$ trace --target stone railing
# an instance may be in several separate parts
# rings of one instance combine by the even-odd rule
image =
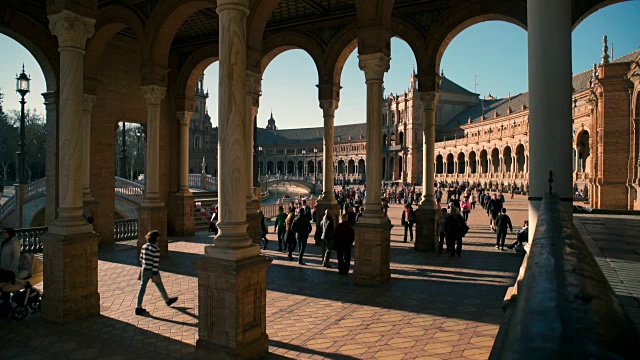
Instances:
[[[16,229],[16,236],[21,244],[21,250],[24,254],[25,252],[32,253],[41,253],[43,250],[43,245],[41,241],[41,236],[47,232],[48,228],[46,227],[34,227],[28,228]]]
[[[525,258],[515,285],[508,290],[503,307],[506,311],[489,359],[614,359],[636,358],[640,336],[635,326],[623,309],[601,269],[574,226],[571,215],[564,211],[562,203],[556,194],[546,193],[543,199],[530,251]]]
[[[277,180],[286,181],[286,180],[293,181],[302,181],[312,183],[320,183],[321,179],[320,173],[318,177],[311,175],[301,176],[303,175],[284,175],[270,175],[262,176],[260,180],[262,182],[279,181]]]
[[[4,221],[9,215],[9,214],[15,210],[16,204],[16,198],[15,194],[11,196],[0,206],[0,222]]]
[[[120,196],[126,198],[135,202],[139,203],[143,201],[144,185],[118,177],[115,177],[115,193]]]
[[[217,191],[218,187],[217,178],[207,174],[189,174],[188,178],[189,184],[189,188],[193,189],[197,189],[213,191]]]
[[[301,200],[297,198],[291,200],[283,201],[279,200],[278,203],[273,204],[261,205],[261,209],[265,217],[270,218],[274,218],[278,215],[278,207],[283,206],[286,212],[289,203],[294,202],[294,203],[301,202]],[[306,200],[307,205],[311,208],[315,206],[317,202],[317,198],[304,198],[302,200]]]
[[[42,178],[28,185],[27,186],[25,190],[25,201],[45,193],[46,191],[46,178]]]
[[[116,220],[114,226],[114,241],[119,242],[117,241],[133,240],[138,238],[138,219],[126,219]]]

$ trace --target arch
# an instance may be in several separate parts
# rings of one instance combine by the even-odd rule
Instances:
[[[316,173],[315,168],[315,164],[313,160],[309,160],[307,163],[307,174],[314,174]]]
[[[278,161],[277,164],[277,174],[285,174],[285,169],[284,162],[282,161]]]
[[[268,161],[267,163],[267,167],[266,172],[267,170],[267,175],[270,175],[275,173],[274,169],[274,165],[273,161]]]
[[[629,1],[629,0],[584,0],[582,1],[573,1],[572,8],[572,30],[574,30],[581,22],[592,14],[599,10],[614,4]]]
[[[398,156],[398,179],[402,180],[403,178],[404,167],[403,156]]]
[[[344,160],[339,160],[337,164],[337,169],[338,169],[337,173],[340,174],[344,175],[345,173],[345,164]]]
[[[466,172],[465,154],[462,152],[460,152],[457,157],[457,163],[458,167],[457,172],[459,174],[465,174]]]
[[[500,154],[498,148],[493,148],[492,152],[491,150],[491,155],[492,173],[497,173],[499,172],[500,162]]]
[[[365,165],[365,161],[364,159],[360,159],[358,162],[358,174],[360,175],[364,175],[366,172]]]
[[[288,161],[287,164],[286,174],[289,175],[294,175],[295,166],[293,161]]]
[[[485,174],[488,173],[489,168],[488,165],[488,154],[486,149],[482,149],[480,153],[480,161],[481,173]]]
[[[510,146],[506,146],[503,151],[504,171],[504,172],[509,173],[513,172],[512,165],[512,153],[511,148]]]
[[[175,103],[176,111],[193,111],[195,100],[195,88],[200,77],[209,66],[219,60],[218,57],[219,48],[217,44],[210,44],[199,48],[190,55],[181,67],[177,76],[176,83]]]
[[[247,21],[247,44],[248,48],[257,49],[261,49],[263,35],[269,18],[280,2],[280,0],[263,0],[259,1],[256,1],[250,11]]]
[[[405,132],[401,131],[398,134],[398,142],[397,140],[396,145],[404,146],[404,133]]]
[[[443,156],[440,154],[439,153],[436,157],[436,162],[435,166],[436,174],[443,174],[444,172],[444,167]]]
[[[591,151],[589,143],[590,139],[590,134],[588,130],[584,130],[579,133],[577,140],[577,144],[576,148],[578,153],[577,154],[577,159],[578,159],[576,172],[587,172],[587,159],[591,156]]]
[[[0,33],[5,35],[22,45],[35,59],[44,75],[47,91],[51,92],[57,91],[57,87],[59,70],[59,58],[58,45],[55,37],[52,36],[50,31],[29,17],[18,12],[9,12],[0,23]]]
[[[147,21],[147,33],[148,44],[146,54],[146,58],[152,64],[168,67],[169,53],[175,35],[187,18],[196,12],[206,8],[215,8],[216,4],[216,0],[178,0],[160,2],[154,7],[151,15]]]
[[[449,153],[446,158],[447,167],[446,172],[448,174],[454,174],[455,170],[454,165],[454,157],[452,153]]]
[[[477,156],[475,151],[471,151],[469,154],[468,158],[469,164],[470,173],[472,174],[476,174],[478,169],[477,168]]]
[[[317,163],[318,170],[318,174],[322,174],[323,172],[323,164],[322,160],[318,160]]]
[[[99,11],[96,21],[95,29],[95,34],[88,40],[84,62],[84,66],[85,76],[94,79],[99,79],[101,74],[100,62],[104,51],[110,42],[117,33],[126,28],[131,29],[135,35],[139,48],[143,50],[147,48],[147,39],[143,24],[139,16],[128,7],[121,5],[110,5]],[[143,51],[141,62],[145,62],[145,54]]]
[[[428,29],[425,38],[431,40],[426,42],[425,53],[429,56],[426,60],[425,68],[430,79],[421,79],[425,86],[420,86],[420,91],[432,91],[438,89],[438,83],[436,80],[440,71],[440,65],[443,54],[450,43],[459,33],[472,26],[479,23],[489,21],[503,21],[514,24],[526,30],[527,14],[526,0],[513,0],[506,3],[502,6],[496,7],[494,13],[488,13],[486,2],[477,0],[465,2],[465,7],[453,7],[441,15]]]
[[[388,171],[390,175],[388,176],[389,180],[393,181],[394,180],[395,170],[395,160],[394,156],[389,156],[388,161],[389,161],[388,170]]]
[[[335,84],[340,84],[342,72],[345,64],[348,58],[358,45],[357,36],[357,24],[353,24],[338,32],[334,38],[327,47],[326,63],[328,71],[332,71],[331,78],[330,80]]]
[[[262,58],[260,63],[262,75],[273,59],[279,55],[289,50],[297,49],[305,51],[313,60],[317,71],[318,79],[325,79],[325,70],[326,68],[323,55],[325,50],[323,46],[314,38],[301,32],[289,31],[285,32],[280,32],[275,35],[270,37],[263,42],[262,46],[262,50],[265,54]]]
[[[351,158],[348,162],[347,169],[349,175],[351,175],[355,174],[355,161],[352,159]]]
[[[301,176],[305,175],[304,174],[304,161],[300,160],[299,160],[296,165],[297,165],[297,171],[296,175]]]
[[[516,147],[516,171],[517,173],[521,173],[525,172],[525,149],[523,144],[518,144]]]

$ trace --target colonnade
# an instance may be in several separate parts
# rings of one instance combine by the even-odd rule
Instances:
[[[452,152],[446,155],[438,154],[435,158],[434,165],[436,174],[455,174],[459,175],[480,174],[487,174],[491,175],[496,174],[529,174],[529,154],[526,152],[520,155],[516,154],[506,157],[505,156],[491,157],[487,157],[487,151],[483,150],[479,158],[474,151],[468,153],[460,152],[455,158]]]

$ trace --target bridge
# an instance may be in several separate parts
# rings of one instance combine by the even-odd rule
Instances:
[[[315,179],[314,176],[283,175],[271,175],[261,177],[261,184],[264,190],[265,189],[278,184],[285,183],[293,184],[310,192],[314,191],[318,191],[322,189],[322,183],[321,179]]]

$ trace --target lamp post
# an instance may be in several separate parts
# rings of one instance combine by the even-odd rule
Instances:
[[[19,184],[23,185],[27,184],[27,179],[25,175],[26,160],[25,143],[25,103],[26,105],[25,97],[30,91],[30,77],[25,73],[24,64],[23,65],[22,71],[16,78],[16,90],[21,96],[20,104],[21,104],[20,128],[19,139],[19,149],[17,153],[19,162],[17,178]]]
[[[300,170],[302,178],[304,178],[305,174],[304,169],[306,164],[305,153],[306,155],[306,150],[304,149],[302,149],[301,154],[302,152],[303,161],[303,165],[301,170]]]
[[[140,141],[142,136],[142,132],[140,127],[138,127],[135,132],[135,134],[137,141],[136,161],[136,170],[137,176],[139,179],[140,171],[140,165],[139,167],[140,159]]]
[[[121,178],[126,178],[126,134],[125,121],[122,121],[122,135],[121,150],[120,161],[121,159],[120,166],[120,174],[119,174]]]
[[[317,157],[318,149],[316,148],[313,149],[314,153],[314,184],[318,183],[317,182],[317,169],[318,171]]]

